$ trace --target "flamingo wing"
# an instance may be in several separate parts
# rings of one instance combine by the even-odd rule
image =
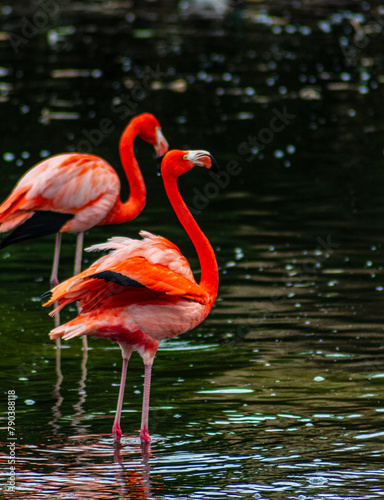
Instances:
[[[128,302],[132,300],[154,300],[166,295],[185,298],[204,304],[208,303],[209,299],[208,293],[197,284],[187,261],[176,246],[164,238],[141,231],[144,240],[137,240],[119,237],[112,238],[108,242],[90,247],[91,250],[113,249],[113,252],[100,258],[86,270],[60,284],[52,290],[52,294],[46,305],[51,305],[56,301],[60,301],[60,306],[53,313],[59,310],[67,304],[79,300],[82,308],[83,312],[92,308],[101,306],[107,297],[112,301],[111,297],[124,294],[124,299]]]
[[[85,250],[89,251],[112,250],[113,252],[95,262],[94,265],[99,263],[103,265],[100,270],[124,261],[129,258],[137,256],[143,257],[153,264],[161,264],[194,282],[193,273],[187,260],[182,254],[178,247],[164,237],[158,236],[146,231],[140,231],[140,235],[142,236],[142,240],[133,239],[125,237],[113,237],[104,243],[93,245]]]
[[[134,257],[114,266],[110,266],[107,270],[97,271],[94,266],[74,277],[60,284],[53,289],[51,297],[45,305],[48,306],[59,300],[61,306],[53,312],[60,310],[66,305],[80,299],[83,312],[102,305],[107,297],[111,306],[112,296],[124,294],[124,300],[128,303],[132,301],[155,300],[166,295],[180,297],[204,304],[208,303],[209,299],[207,292],[194,282],[160,264],[152,264],[142,257]]]
[[[38,211],[47,211],[64,214],[71,214],[81,228],[76,227],[76,223],[72,220],[65,221],[62,230],[84,230],[94,225],[103,218],[113,205],[120,189],[120,184],[117,174],[109,164],[97,156],[73,153],[75,154],[64,154],[51,157],[32,168],[21,178],[10,195],[0,206],[0,232],[4,232],[15,228],[30,218]]]
[[[64,213],[58,213],[50,211],[40,211],[33,213],[29,216],[22,218],[22,223],[17,225],[15,230],[0,242],[0,248],[3,248],[11,244],[30,239],[51,234],[59,231],[65,223],[73,218],[73,215]],[[0,231],[1,233],[2,226],[0,226]]]
[[[155,292],[164,293],[168,295],[174,295],[194,300],[203,304],[208,303],[208,297],[206,292],[202,289],[195,282],[172,270],[168,266],[160,264],[153,264],[143,257],[133,257],[115,266],[111,266],[107,272],[104,271],[87,276],[87,279],[103,279],[106,283],[111,282],[122,286],[137,287],[144,287]]]

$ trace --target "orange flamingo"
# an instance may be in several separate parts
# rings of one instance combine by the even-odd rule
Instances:
[[[113,250],[113,252],[99,259],[85,271],[61,283],[51,291],[52,295],[46,305],[59,301],[59,306],[50,314],[52,315],[68,304],[79,300],[80,315],[50,332],[51,339],[64,338],[65,340],[84,335],[107,338],[118,343],[122,351],[123,363],[120,388],[116,413],[112,431],[115,442],[119,442],[122,435],[120,421],[128,362],[133,350],[137,350],[143,359],[145,368],[142,414],[140,437],[142,442],[150,442],[148,422],[151,370],[155,354],[162,339],[170,338],[192,329],[202,322],[211,310],[217,295],[218,283],[218,269],[214,252],[208,240],[197,224],[183,200],[177,186],[177,178],[195,166],[201,166],[218,172],[218,165],[210,153],[201,150],[195,151],[172,150],[165,155],[161,167],[161,172],[168,197],[177,216],[195,246],[201,266],[201,280],[197,285],[188,262],[176,245],[164,238],[144,231],[140,233],[142,240],[114,236],[106,243],[92,246],[87,250]]]
[[[154,116],[148,113],[144,113],[133,118],[123,132],[120,142],[120,155],[130,188],[130,197],[124,204],[120,198],[120,182],[116,171],[103,159],[94,155],[77,153],[61,154],[48,158],[31,169],[21,178],[9,196],[0,206],[0,233],[15,230],[1,241],[0,249],[10,244],[36,237],[56,233],[55,251],[51,276],[51,287],[58,285],[58,266],[62,232],[77,232],[75,260],[75,274],[80,272],[84,231],[96,225],[123,223],[133,219],[142,211],[146,200],[146,188],[133,149],[134,139],[138,136],[153,145],[158,156],[163,156],[168,149],[168,145],[161,131],[160,125]]]

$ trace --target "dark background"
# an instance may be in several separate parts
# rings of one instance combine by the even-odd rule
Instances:
[[[114,460],[111,434],[121,366],[119,349],[106,341],[91,339],[86,369],[79,341],[71,341],[62,349],[60,381],[54,345],[48,337],[53,321],[41,307],[40,295],[48,289],[54,238],[48,237],[7,248],[0,255],[0,386],[6,403],[1,407],[4,485],[9,478],[6,412],[7,390],[16,390],[18,493],[4,493],[5,498],[125,498],[234,498],[234,493],[240,498],[378,498],[382,496],[383,362],[382,346],[383,240],[383,52],[384,4],[379,2],[195,2],[57,1],[43,2],[0,2],[0,197],[4,199],[24,172],[47,156],[72,150],[89,150],[110,162],[122,178],[122,199],[129,195],[119,160],[118,141],[131,116],[146,110],[156,115],[171,148],[210,150],[228,175],[220,187],[209,175],[195,170],[180,180],[181,191],[215,249],[220,269],[219,297],[211,314],[199,328],[163,345],[155,359],[149,424],[153,440],[150,456],[141,453],[137,435],[140,419],[143,365],[137,356],[130,362],[122,420],[123,440],[121,464]],[[86,247],[115,235],[136,237],[141,228],[163,235],[178,244],[198,274],[199,265],[193,248],[169,207],[151,148],[138,139],[135,147],[148,189],[147,207],[137,219],[124,225],[96,227],[85,234]],[[64,234],[59,277],[72,275],[75,236]],[[74,307],[63,314],[63,321],[75,315]],[[83,267],[93,261],[93,255],[84,254]]]

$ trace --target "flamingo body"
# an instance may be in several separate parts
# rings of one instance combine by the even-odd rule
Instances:
[[[59,232],[82,232],[100,223],[106,216],[117,202],[120,192],[120,180],[115,170],[104,160],[96,156],[84,154],[75,153],[71,154],[62,154],[48,158],[27,172],[20,180],[11,194],[0,207],[0,231],[4,232],[14,229],[28,220],[38,211],[48,211],[71,216],[60,228]]]
[[[31,169],[22,177],[9,196],[0,206],[0,233],[9,231],[19,227],[17,241],[42,235],[40,231],[32,232],[30,223],[24,237],[21,226],[33,217],[39,222],[39,212],[51,212],[51,227],[45,228],[44,234],[59,232],[71,232],[80,233],[96,225],[126,222],[136,217],[144,207],[146,198],[145,185],[134,156],[133,145],[135,137],[139,136],[155,146],[156,151],[161,157],[167,151],[168,145],[161,132],[160,126],[154,116],[147,112],[132,119],[124,131],[120,143],[120,151],[122,162],[131,188],[130,199],[124,204],[120,199],[120,180],[115,170],[103,159],[93,155],[77,153],[61,154],[48,158]],[[3,247],[14,242],[11,235],[1,242]],[[68,215],[64,222],[60,214],[55,220],[54,213]]]
[[[81,274],[70,279],[57,286],[49,302],[60,300],[60,305],[53,314],[69,303],[79,300],[81,315],[52,332],[51,337],[63,336],[64,340],[81,335],[92,335],[130,344],[136,347],[136,343],[141,346],[140,331],[144,340],[148,337],[155,342],[178,335],[194,328],[206,317],[212,306],[212,301],[207,293],[197,285],[188,262],[175,245],[164,238],[142,231],[143,240],[135,240],[128,238],[113,238],[106,244],[95,245],[87,250],[99,250],[108,249],[116,251],[101,258]],[[134,332],[134,339],[131,338],[130,332]],[[106,332],[105,324],[110,325]]]
[[[87,250],[112,250],[112,252],[100,258],[86,270],[55,287],[49,300],[45,305],[60,304],[51,314],[55,314],[66,305],[78,300],[80,313],[76,318],[50,332],[51,339],[60,338],[68,339],[84,335],[107,338],[120,344],[123,356],[123,367],[119,399],[113,431],[116,442],[121,438],[120,415],[128,360],[133,350],[139,351],[145,365],[145,375],[141,435],[142,441],[150,441],[148,427],[149,389],[151,368],[160,340],[171,338],[194,328],[206,318],[216,300],[218,285],[218,269],[213,249],[193,218],[181,197],[176,184],[177,177],[196,165],[208,168],[216,164],[211,156],[206,151],[173,151],[166,154],[162,163],[162,173],[168,196],[177,215],[195,245],[201,265],[201,282],[197,284],[187,260],[176,246],[165,238],[141,231],[142,240],[119,237],[111,238],[108,242],[92,246]]]
[[[126,127],[120,139],[120,154],[122,163],[130,188],[130,197],[125,203],[120,200],[120,180],[115,170],[103,159],[93,155],[76,153],[62,154],[48,158],[31,169],[22,177],[9,196],[0,206],[0,233],[14,231],[0,242],[0,249],[10,244],[41,236],[56,233],[55,250],[50,282],[52,287],[58,284],[58,271],[61,237],[62,232],[76,232],[77,236],[74,271],[77,275],[81,269],[81,261],[84,231],[96,225],[124,223],[137,217],[145,205],[146,199],[145,184],[135,157],[133,147],[134,141],[137,136],[153,145],[157,154],[162,157],[169,147],[162,133],[157,119],[149,113],[144,113],[133,118]],[[58,314],[55,319],[56,326],[60,323]],[[82,345],[87,348],[85,336]]]

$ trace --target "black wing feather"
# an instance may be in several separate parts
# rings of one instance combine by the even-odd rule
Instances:
[[[142,284],[120,273],[115,272],[111,271],[101,271],[103,272],[96,273],[92,275],[87,276],[87,278],[93,278],[100,279],[124,286],[131,287],[140,287],[147,288]]]
[[[50,211],[36,211],[28,220],[18,227],[10,234],[0,242],[0,248],[3,248],[11,244],[42,236],[53,234],[58,232],[66,222],[74,217],[75,215]]]

